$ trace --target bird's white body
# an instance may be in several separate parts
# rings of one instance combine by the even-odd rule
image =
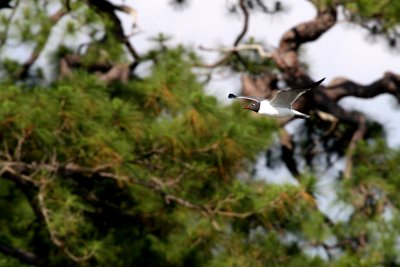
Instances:
[[[290,108],[282,107],[276,107],[272,106],[268,100],[262,100],[264,101],[260,101],[260,108],[258,112],[259,114],[264,115],[281,118],[284,117],[298,116],[305,117],[310,117],[307,115],[297,111]]]
[[[307,86],[304,86],[287,90],[279,90],[273,98],[269,100],[267,99],[261,99],[256,97],[246,96],[237,96],[233,94],[229,94],[227,98],[236,98],[248,100],[253,102],[253,103],[242,108],[245,109],[251,110],[260,114],[279,118],[286,117],[292,117],[294,116],[304,118],[309,118],[310,116],[297,111],[292,109],[292,104],[304,93],[309,90],[318,86],[323,82],[325,78],[320,80]]]

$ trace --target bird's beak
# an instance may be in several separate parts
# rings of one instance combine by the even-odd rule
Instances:
[[[249,106],[245,106],[243,107],[241,108],[243,109],[249,109]]]

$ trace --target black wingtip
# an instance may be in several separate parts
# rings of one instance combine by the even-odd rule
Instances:
[[[231,93],[228,95],[228,98],[236,98],[237,96]]]
[[[318,81],[311,85],[313,86],[310,87],[316,87],[320,85],[326,78],[325,77],[323,78],[322,79]]]
[[[311,84],[309,84],[304,86],[292,88],[293,89],[311,89],[316,87],[320,85],[326,78],[322,78],[322,79],[318,81]]]

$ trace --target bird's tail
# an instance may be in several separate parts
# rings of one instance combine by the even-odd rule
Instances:
[[[310,116],[302,113],[295,110],[292,110],[295,115],[295,118],[308,119],[310,118]]]
[[[228,98],[236,98],[237,96],[231,93],[228,95]]]
[[[301,114],[297,114],[293,117],[303,119],[308,119],[311,117],[309,115],[303,114],[299,115]]]

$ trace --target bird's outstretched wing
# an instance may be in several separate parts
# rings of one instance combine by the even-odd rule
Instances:
[[[264,99],[261,99],[256,97],[244,96],[237,96],[233,94],[230,94],[229,93],[228,98],[233,98],[244,99],[256,102],[258,103],[262,101]]]
[[[312,84],[305,86],[295,88],[287,90],[282,90],[278,91],[274,98],[270,101],[270,104],[275,107],[280,107],[291,108],[293,102],[295,102],[300,95],[313,88],[318,86],[320,84],[326,79],[324,78]]]

